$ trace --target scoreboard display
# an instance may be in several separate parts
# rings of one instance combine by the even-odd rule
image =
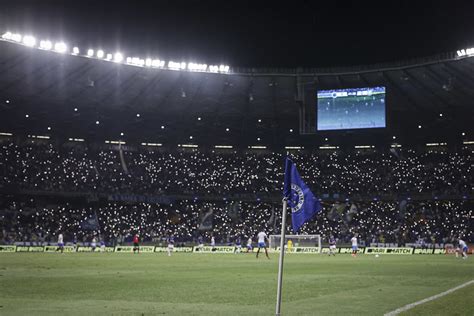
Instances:
[[[386,128],[386,122],[385,93],[385,87],[381,86],[377,87],[358,88],[329,90],[317,90],[317,131],[355,129],[380,128]]]

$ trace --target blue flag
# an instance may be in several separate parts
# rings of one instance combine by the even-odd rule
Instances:
[[[308,221],[316,214],[321,211],[322,207],[320,201],[314,195],[303,181],[300,176],[294,163],[287,157],[285,163],[284,190],[284,197],[287,198],[288,204],[292,211],[292,221],[293,231],[296,233],[304,223]]]

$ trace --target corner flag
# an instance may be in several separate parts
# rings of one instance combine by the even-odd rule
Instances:
[[[288,201],[288,203],[292,211],[292,223],[293,231],[296,233],[304,223],[308,221],[316,214],[321,211],[322,208],[319,199],[315,197],[311,191],[301,178],[294,163],[287,157],[285,164],[284,189],[283,192],[284,196]]]

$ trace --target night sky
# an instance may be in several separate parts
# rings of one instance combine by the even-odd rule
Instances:
[[[474,1],[468,1],[324,1],[180,1],[99,1],[3,0],[0,9],[0,32],[9,31],[31,34],[43,39],[63,40],[71,46],[78,46],[82,48],[101,48],[107,51],[121,51],[127,56],[153,57],[169,60],[215,64],[225,63],[235,67],[324,67],[368,64],[427,56],[474,46]]]

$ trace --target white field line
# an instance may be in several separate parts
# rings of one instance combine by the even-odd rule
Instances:
[[[388,313],[384,314],[384,316],[394,316],[413,308],[417,306],[437,299],[447,295],[467,286],[474,284],[474,280],[472,280],[450,289],[446,291],[435,295],[416,302],[409,304],[406,305]]]

